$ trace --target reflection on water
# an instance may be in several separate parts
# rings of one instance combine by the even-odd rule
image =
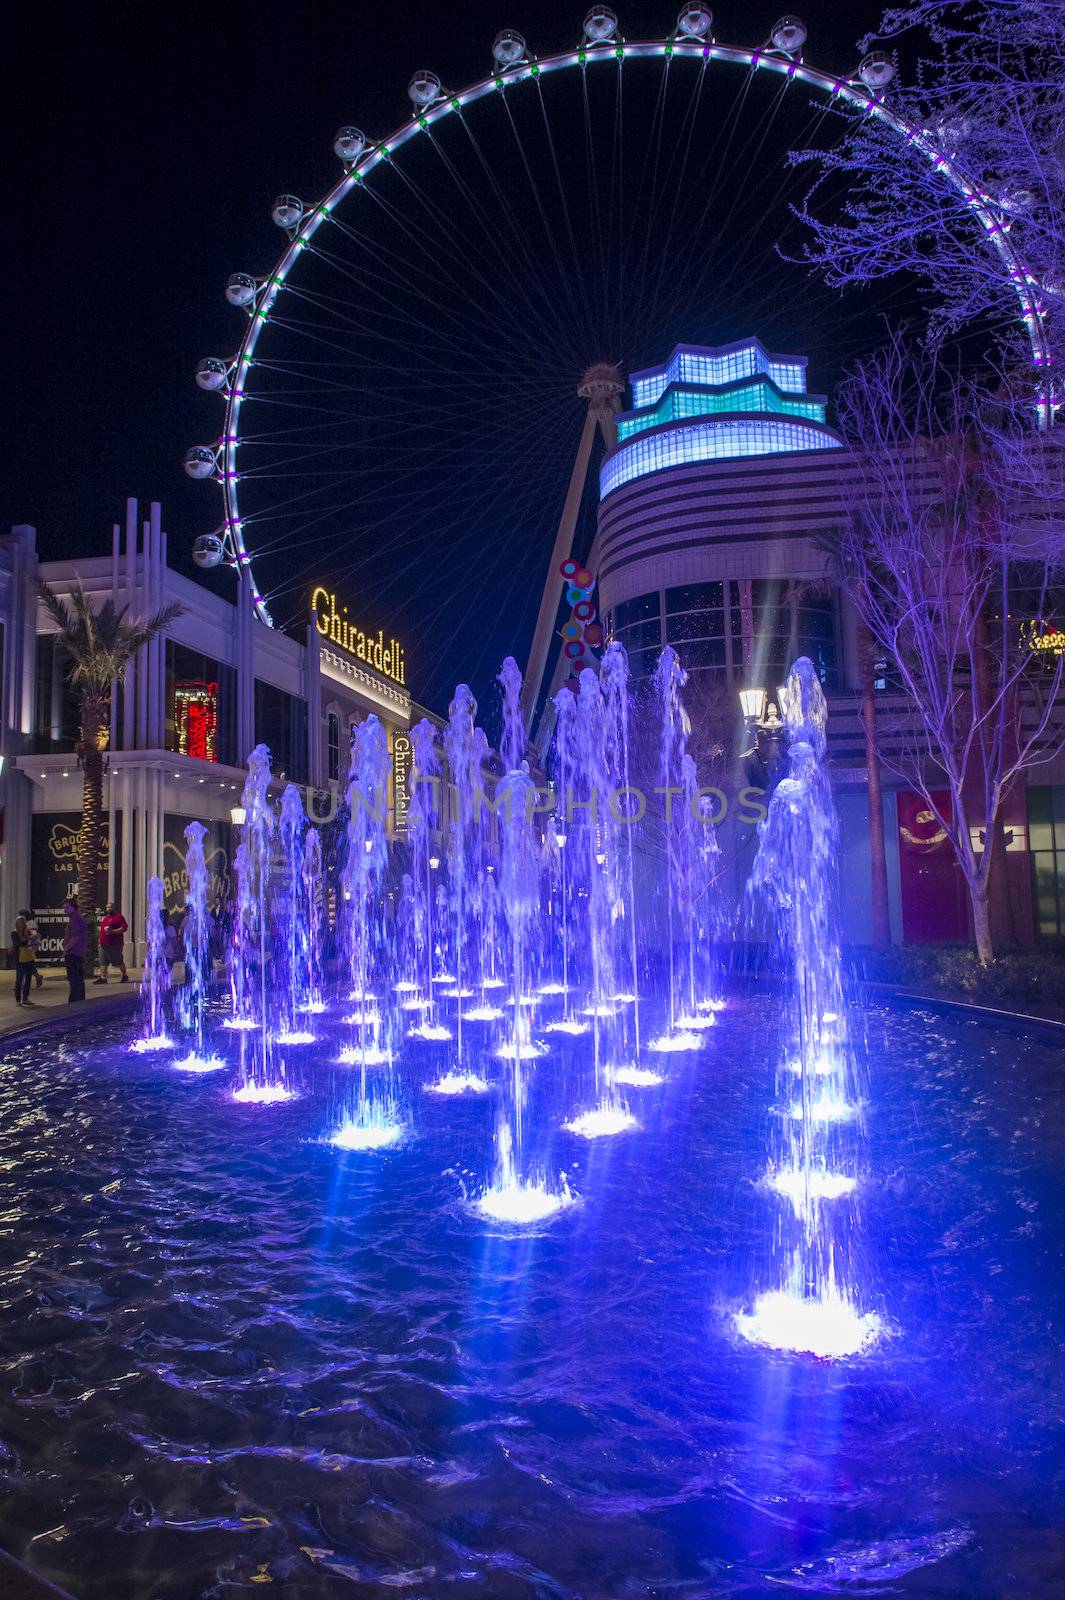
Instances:
[[[1065,1563],[1061,1228],[1065,1150],[1058,1046],[930,1014],[872,1013],[871,1183],[864,1210],[887,1336],[861,1361],[831,1365],[751,1347],[736,1335],[732,1315],[755,1283],[768,1199],[756,1173],[775,1052],[773,1009],[762,997],[725,1009],[697,1052],[678,1055],[638,1094],[639,1127],[622,1138],[589,1140],[566,1131],[547,1105],[573,1106],[585,1041],[560,1038],[529,1069],[529,1090],[573,1202],[524,1232],[473,1211],[492,1169],[496,1093],[429,1093],[442,1071],[438,1046],[410,1045],[399,1070],[411,1116],[402,1141],[373,1155],[329,1146],[330,1117],[352,1068],[336,1066],[340,1036],[321,1018],[321,1043],[299,1050],[299,1097],[278,1106],[233,1104],[238,1035],[218,1034],[228,1072],[177,1073],[167,1055],[133,1056],[101,1026],[9,1050],[0,1067],[0,1197],[4,1315],[0,1330],[0,1541],[84,1600],[224,1598],[270,1582],[287,1595],[550,1600],[819,1594],[1058,1600]],[[512,1069],[470,1051],[470,1068],[496,1087]]]

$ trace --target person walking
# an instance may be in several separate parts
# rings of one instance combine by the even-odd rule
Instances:
[[[120,969],[120,983],[128,983],[128,975],[124,958],[124,941],[129,924],[113,902],[109,902],[105,914],[100,923],[100,942],[101,974],[93,982],[97,985],[107,985],[107,976],[109,965]]]
[[[84,968],[87,945],[87,925],[74,900],[69,898],[63,903],[67,921],[63,939],[63,949],[69,990],[68,1003],[82,1002],[86,999]]]
[[[34,1005],[28,997],[35,969],[36,952],[30,929],[28,910],[23,910],[18,913],[11,935],[11,943],[15,964],[15,1002],[17,1006]]]

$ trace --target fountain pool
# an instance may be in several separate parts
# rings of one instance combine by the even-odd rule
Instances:
[[[0,1542],[82,1600],[218,1597],[264,1585],[305,1600],[347,1595],[490,1600],[885,1594],[954,1600],[1057,1600],[1065,1557],[1061,1225],[1065,1211],[1065,1145],[1058,1041],[958,1015],[874,1008],[864,1015],[877,1094],[869,1111],[864,1293],[886,1332],[863,1357],[837,1364],[784,1355],[741,1338],[734,1313],[766,1280],[765,1114],[776,1064],[790,1042],[770,993],[735,998],[693,1050],[655,1057],[660,1083],[625,1090],[640,1132],[602,1141],[579,1138],[561,1127],[587,1077],[589,1038],[558,1036],[527,1074],[531,1126],[546,1131],[539,1150],[575,1198],[544,1223],[517,1230],[474,1211],[494,1167],[493,1129],[511,1069],[469,1045],[466,1068],[489,1081],[488,1095],[423,1093],[442,1075],[440,1046],[408,1041],[397,1078],[408,1134],[373,1155],[324,1142],[338,1092],[345,1003],[313,1020],[319,1043],[289,1054],[287,1104],[234,1104],[242,1073],[240,1033],[212,1031],[227,1068],[207,1075],[177,1072],[167,1054],[130,1054],[125,1030],[80,1018],[76,1039],[50,1031],[9,1044],[0,1063],[3,1319],[0,1329]]]

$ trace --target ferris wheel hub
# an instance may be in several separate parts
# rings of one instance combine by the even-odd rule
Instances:
[[[612,400],[621,394],[624,388],[624,381],[619,368],[616,364],[608,362],[599,362],[592,365],[586,370],[577,387],[578,396],[589,400],[595,409],[609,406]]]

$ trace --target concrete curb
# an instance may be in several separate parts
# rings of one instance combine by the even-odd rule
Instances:
[[[0,1600],[73,1600],[69,1593],[36,1574],[12,1556],[0,1549]]]
[[[86,1020],[92,1020],[99,1014],[100,1020],[135,1005],[140,997],[138,985],[130,985],[129,990],[106,996],[95,997],[82,1006],[68,1007],[65,1003],[41,1008],[40,1014],[24,1021],[21,1016],[0,1022],[0,1050],[6,1041],[17,1040],[22,1036],[42,1032],[61,1027],[69,1029],[72,1024],[80,1025]]]
[[[858,980],[861,993],[871,992],[874,997],[890,1000],[900,1000],[949,1011],[965,1013],[1014,1025],[1022,1024],[1027,1028],[1037,1026],[1048,1030],[1059,1043],[1065,1030],[1065,1020],[1008,1010],[943,996],[934,996],[873,980]]]

